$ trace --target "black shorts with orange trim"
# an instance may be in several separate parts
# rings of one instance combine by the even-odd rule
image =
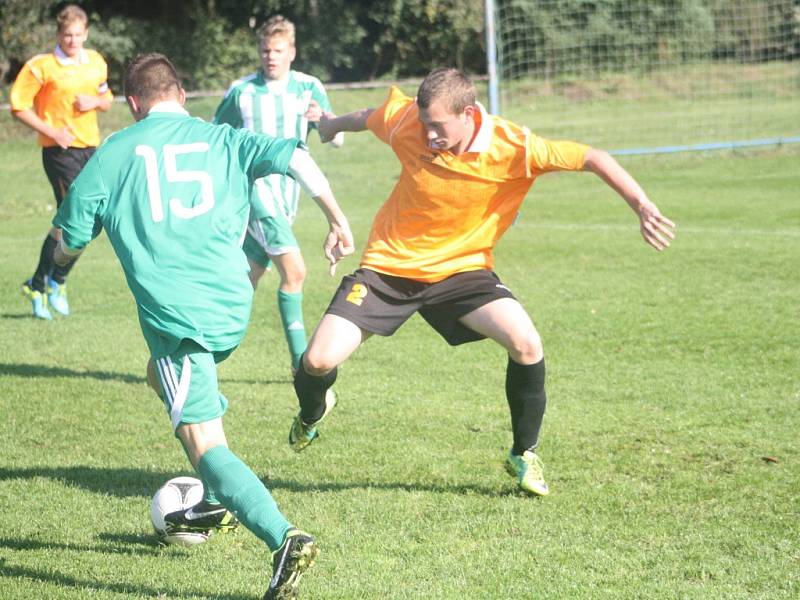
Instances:
[[[455,274],[439,282],[429,283],[384,274],[362,268],[344,277],[326,312],[344,318],[369,332],[384,336],[390,336],[417,311],[451,346],[481,340],[484,336],[468,328],[459,321],[461,317],[494,300],[501,298],[514,298],[513,294],[493,271],[479,270]]]
[[[93,147],[83,148],[69,147],[65,149],[58,146],[46,147],[42,149],[42,161],[44,169],[53,190],[57,205],[60,206],[71,184],[97,149]]]

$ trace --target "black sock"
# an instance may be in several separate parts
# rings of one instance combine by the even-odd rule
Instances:
[[[301,420],[307,424],[312,424],[317,421],[323,416],[325,409],[325,395],[327,391],[335,382],[337,375],[337,367],[325,375],[319,377],[308,374],[305,370],[302,356],[294,380],[294,386],[301,408],[300,412]]]
[[[521,455],[526,450],[534,448],[538,443],[538,438],[546,407],[546,395],[544,387],[545,379],[545,367],[544,358],[537,363],[530,365],[520,365],[509,358],[506,376],[506,395],[510,410],[514,445],[512,450],[514,454]]]
[[[39,262],[35,272],[31,280],[31,285],[32,289],[41,293],[45,292],[45,277],[51,274],[55,265],[53,261],[53,253],[58,242],[48,233],[41,247]]]
[[[64,283],[68,274],[74,266],[78,259],[80,255],[78,255],[64,266],[54,265],[52,271],[51,278],[55,281],[60,285]]]

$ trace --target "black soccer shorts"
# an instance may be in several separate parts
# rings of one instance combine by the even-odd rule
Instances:
[[[56,145],[55,147],[42,148],[42,161],[44,169],[53,190],[57,205],[60,206],[72,182],[78,175],[95,151],[95,147],[83,148],[77,148],[71,147],[64,149]]]
[[[417,311],[451,346],[481,340],[485,337],[462,324],[458,319],[493,300],[501,298],[514,298],[513,294],[500,280],[494,272],[483,269],[455,274],[439,282],[429,283],[384,274],[362,268],[344,277],[326,312],[347,319],[364,330],[383,336],[390,336]]]

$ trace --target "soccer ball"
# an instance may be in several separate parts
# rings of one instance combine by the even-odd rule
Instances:
[[[184,531],[168,533],[164,519],[165,515],[188,508],[200,502],[203,497],[203,485],[200,480],[192,477],[182,476],[168,480],[154,495],[151,504],[151,522],[160,541],[165,544],[173,544],[187,546],[193,546],[207,541],[211,532]]]

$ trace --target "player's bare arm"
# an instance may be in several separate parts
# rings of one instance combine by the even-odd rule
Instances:
[[[353,237],[348,222],[340,210],[331,192],[314,198],[315,201],[326,214],[329,224],[329,231],[324,242],[323,251],[330,264],[329,274],[334,277],[337,263],[345,257],[353,253],[355,249]],[[335,210],[331,211],[335,206]]]
[[[335,267],[339,260],[354,252],[353,237],[347,220],[331,190],[328,180],[306,150],[298,148],[293,154],[289,164],[288,174],[295,179],[314,200],[320,208],[328,221],[330,228],[325,240],[323,248],[326,257],[330,263],[330,273],[332,277],[335,273]]]
[[[66,127],[59,129],[52,127],[31,110],[20,110],[18,111],[13,111],[13,115],[20,121],[35,131],[54,140],[58,146],[64,149],[69,147],[75,138],[70,128]]]
[[[74,104],[75,109],[81,112],[85,112],[93,110],[99,110],[105,112],[109,110],[112,104],[111,100],[104,96],[79,94],[76,97]]]
[[[374,109],[370,108],[364,108],[338,117],[334,117],[329,113],[323,114],[319,122],[319,131],[320,137],[323,143],[331,141],[335,135],[341,132],[355,132],[367,130],[367,119]]]
[[[657,206],[649,199],[644,191],[632,176],[610,155],[604,151],[592,148],[586,154],[584,162],[584,170],[589,171],[597,175],[602,179],[624,199],[639,218],[641,234],[647,243],[659,251],[666,249],[675,236],[674,231],[675,225],[672,221],[661,214]]]

